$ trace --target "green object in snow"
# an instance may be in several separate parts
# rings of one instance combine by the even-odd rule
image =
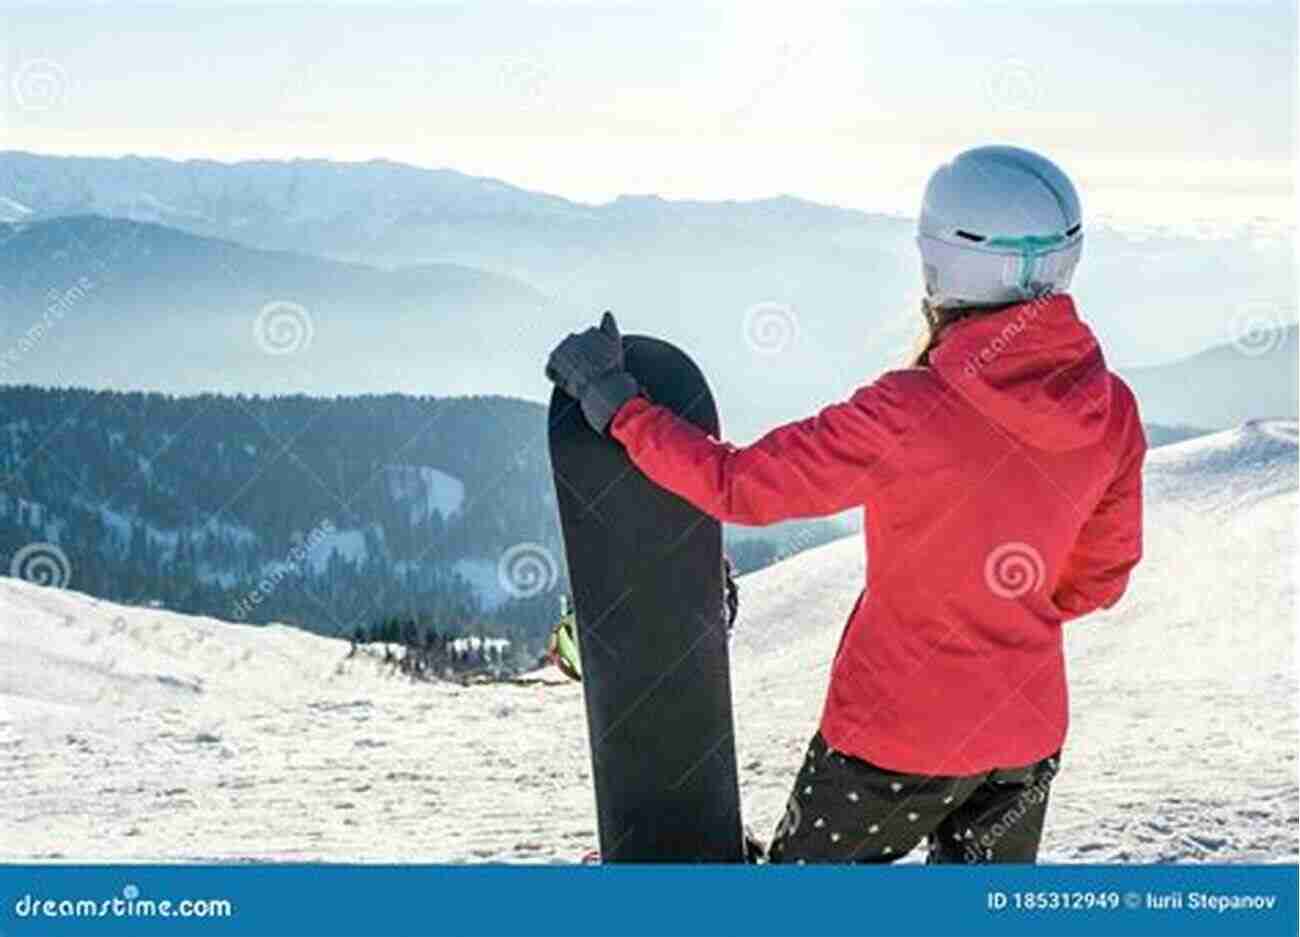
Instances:
[[[560,670],[574,680],[582,680],[581,666],[576,629],[576,618],[574,613],[570,611],[561,617],[552,632],[548,646],[548,655]]]

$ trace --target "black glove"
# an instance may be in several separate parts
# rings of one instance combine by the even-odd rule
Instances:
[[[641,392],[636,380],[625,368],[622,339],[612,313],[606,311],[599,326],[569,335],[552,351],[546,366],[546,376],[571,396],[577,399],[588,422],[599,433],[604,434],[617,411],[631,398]]]

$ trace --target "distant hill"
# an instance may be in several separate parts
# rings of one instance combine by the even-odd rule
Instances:
[[[539,385],[542,349],[554,334],[538,335],[531,346],[523,330],[546,300],[533,288],[501,275],[450,264],[385,270],[290,252],[260,250],[155,224],[91,216],[77,216],[0,227],[0,381],[171,391],[298,392],[321,394],[403,391],[444,395],[511,387],[519,369],[518,349],[527,347]]]
[[[1180,361],[1155,367],[1128,369],[1121,372],[1136,393],[1144,421],[1165,424],[1183,424],[1220,429],[1258,418],[1296,418],[1300,411],[1297,388],[1300,381],[1300,350],[1297,325],[1262,335],[1247,348],[1225,343]]]

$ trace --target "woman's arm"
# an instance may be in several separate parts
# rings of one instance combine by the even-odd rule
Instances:
[[[1135,407],[1124,437],[1124,452],[1108,488],[1081,531],[1053,595],[1053,602],[1063,613],[1063,620],[1070,620],[1116,603],[1126,590],[1130,573],[1142,557],[1142,465],[1147,448],[1146,439]]]
[[[610,434],[624,445],[632,461],[647,477],[719,520],[759,526],[793,518],[823,516],[864,504],[889,467],[908,422],[900,379],[889,373],[873,384],[858,390],[848,401],[827,407],[815,416],[774,429],[749,446],[739,447],[715,439],[669,410],[638,397],[621,406],[610,427]]]

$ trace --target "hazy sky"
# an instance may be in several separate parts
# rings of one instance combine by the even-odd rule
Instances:
[[[1181,3],[1021,2],[1003,5],[983,0],[922,3],[894,2],[835,8],[812,3],[723,5],[549,4],[258,5],[253,3],[54,7],[7,4],[0,50],[8,90],[2,147],[68,153],[135,153],[232,159],[265,156],[385,157],[428,166],[446,166],[594,202],[628,191],[703,198],[752,197],[784,192],[850,206],[912,213],[921,183],[936,161],[965,146],[997,139],[1043,148],[1079,177],[1094,213],[1160,223],[1201,217],[1292,217],[1296,31],[1293,4],[1285,2]]]

